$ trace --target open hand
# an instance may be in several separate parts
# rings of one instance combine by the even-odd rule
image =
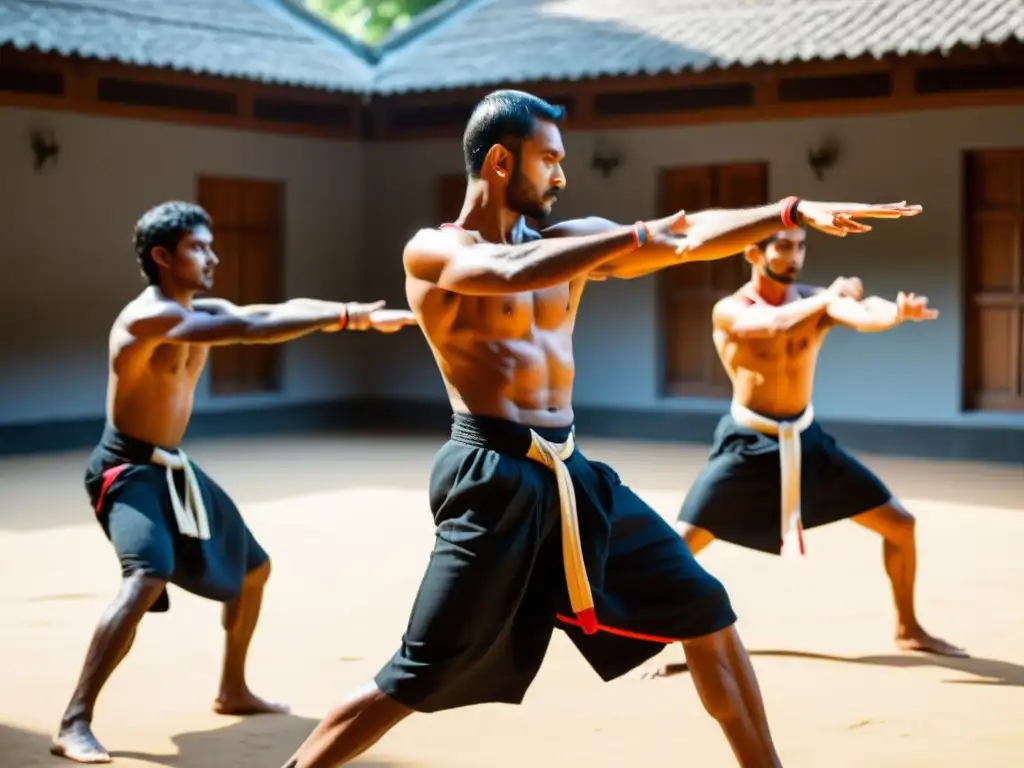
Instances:
[[[935,319],[939,316],[939,311],[928,307],[928,298],[924,296],[918,296],[913,293],[907,293],[899,291],[896,303],[901,321],[911,321],[918,322]]]
[[[805,201],[799,202],[798,213],[799,223],[804,224],[827,234],[842,237],[852,233],[862,233],[870,231],[871,227],[856,220],[866,218],[893,219],[914,216],[922,211],[921,205],[907,205],[906,201],[897,203],[883,204],[838,203]]]
[[[661,231],[651,233],[656,237],[661,236],[677,236],[686,234],[688,228],[688,224],[686,216],[686,211],[682,210],[674,214],[657,222],[664,225],[664,229],[658,228]]]
[[[413,312],[406,310],[397,310],[379,309],[372,312],[369,317],[370,327],[379,332],[384,333],[393,333],[407,326],[412,326],[417,325],[417,320]]]
[[[683,235],[673,234],[666,230],[656,232],[652,231],[647,245],[654,245],[674,249],[676,253],[680,253],[692,244],[690,240]]]

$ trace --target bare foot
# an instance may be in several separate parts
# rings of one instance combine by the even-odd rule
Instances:
[[[278,714],[287,714],[291,711],[289,706],[265,701],[247,689],[238,693],[222,694],[215,700],[213,707],[215,713],[227,715]]]
[[[966,651],[942,639],[932,636],[922,629],[898,631],[895,641],[896,647],[900,650],[921,652],[953,657],[968,657]]]
[[[655,669],[643,671],[640,675],[640,679],[648,680],[674,676],[688,672],[688,664],[684,662],[667,664]]]
[[[59,733],[53,740],[50,750],[52,754],[69,759],[76,762],[90,764],[100,764],[113,762],[110,756],[94,735],[88,722],[78,720],[62,726]]]

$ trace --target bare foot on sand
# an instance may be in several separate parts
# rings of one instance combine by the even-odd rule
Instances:
[[[914,629],[899,629],[895,641],[896,647],[902,651],[913,651],[953,657],[968,657],[966,651],[940,638],[936,638],[920,628]]]
[[[59,733],[54,739],[50,749],[52,754],[69,759],[76,762],[90,764],[99,764],[112,762],[110,755],[95,737],[88,722],[82,721],[74,721],[67,724],[62,725]]]
[[[289,706],[266,701],[257,696],[247,689],[236,693],[221,693],[212,705],[215,713],[226,715],[280,714],[287,714],[291,711]]]
[[[688,664],[684,662],[667,664],[657,668],[643,671],[638,675],[640,679],[648,680],[669,677],[681,674],[688,672]]]

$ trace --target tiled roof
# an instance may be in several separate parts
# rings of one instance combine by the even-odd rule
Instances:
[[[0,0],[0,44],[143,66],[164,67],[197,73],[337,91],[365,92],[371,79],[371,51],[320,21],[289,0]]]
[[[546,80],[577,80],[611,75],[654,74],[806,60],[944,52],[958,47],[1024,40],[1024,0],[444,0],[375,49],[357,43],[302,8],[300,0],[0,0],[0,45],[234,78],[339,91],[389,93],[460,88]]]
[[[1024,39],[1024,0],[446,0],[436,9],[383,43],[384,57],[375,74],[373,91],[383,94],[422,90],[436,90],[546,80],[574,80],[610,75],[654,74],[808,60],[944,52],[961,45],[972,46]]]

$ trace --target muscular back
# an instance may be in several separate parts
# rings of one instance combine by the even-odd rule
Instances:
[[[585,279],[531,292],[500,295],[465,295],[446,290],[433,283],[406,274],[407,299],[429,343],[445,383],[454,411],[507,419],[535,426],[560,426],[573,422],[572,391],[574,375],[572,332]],[[427,235],[457,238],[466,246],[480,241],[473,232],[449,231]],[[540,239],[539,233],[526,229],[523,240]]]
[[[730,333],[717,327],[714,332],[714,342],[722,363],[732,382],[734,399],[757,412],[773,415],[792,415],[803,411],[811,401],[817,360],[824,339],[831,325],[824,312],[816,313],[786,329],[763,334]],[[749,304],[749,284],[724,301]],[[817,289],[798,285],[793,300],[812,295]]]
[[[107,402],[107,417],[118,429],[134,437],[164,447],[177,446],[185,432],[193,409],[195,388],[208,358],[209,345],[194,343],[171,343],[138,337],[131,329],[155,314],[158,300],[147,290],[125,307],[114,323],[109,336],[109,372]]]

